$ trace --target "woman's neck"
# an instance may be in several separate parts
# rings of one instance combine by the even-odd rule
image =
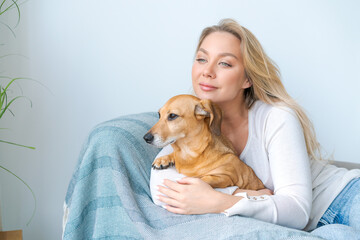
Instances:
[[[223,117],[221,126],[221,130],[222,134],[228,138],[232,144],[238,155],[240,155],[247,144],[249,131],[248,126],[248,118],[249,110],[246,106],[245,103],[241,104],[231,105],[220,105],[223,111]]]
[[[248,120],[248,109],[245,103],[245,101],[242,102],[238,101],[240,102],[235,102],[223,104],[218,104],[222,110],[223,114],[222,119],[222,129],[225,125],[225,128],[229,128],[231,129],[239,127],[243,123],[247,124]]]

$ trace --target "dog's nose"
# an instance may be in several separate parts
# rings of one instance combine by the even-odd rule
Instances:
[[[149,132],[145,134],[143,138],[144,138],[144,140],[148,143],[152,143],[152,142],[154,138],[154,136]]]

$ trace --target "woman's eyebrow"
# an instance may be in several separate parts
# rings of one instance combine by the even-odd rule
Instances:
[[[224,52],[226,53],[220,53],[219,56],[229,56],[233,57],[238,60],[238,57],[231,53]],[[206,49],[201,48],[200,47],[198,51],[200,51],[208,55],[208,51],[204,50]]]
[[[201,48],[200,47],[198,51],[200,51],[206,54],[208,54],[208,51],[204,50],[206,49]]]
[[[234,54],[230,53],[222,53],[218,55],[221,56],[230,56],[238,60],[238,59]]]

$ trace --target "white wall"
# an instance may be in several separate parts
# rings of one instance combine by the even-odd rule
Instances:
[[[68,185],[82,144],[91,128],[98,123],[121,115],[157,110],[170,96],[189,92],[191,87],[190,73],[195,48],[201,29],[226,17],[234,18],[253,32],[262,43],[266,51],[277,63],[281,69],[284,83],[288,90],[306,109],[314,123],[318,137],[324,148],[338,160],[360,163],[360,98],[358,94],[360,86],[360,56],[359,1],[336,1],[239,0],[217,1],[154,1],[84,0],[70,1],[32,0],[22,5],[22,17],[20,25],[16,30],[17,38],[6,37],[11,41],[0,49],[0,55],[7,53],[23,54],[28,58],[14,56],[0,60],[2,75],[31,77],[43,83],[49,90],[34,82],[28,81],[21,82],[25,95],[32,99],[33,108],[25,101],[19,101],[13,110],[17,117],[8,115],[0,126],[12,129],[1,132],[1,138],[36,146],[35,151],[0,144],[0,164],[13,170],[31,185],[38,199],[38,208],[33,222],[28,227],[24,226],[31,214],[33,202],[30,194],[21,183],[4,172],[0,172],[1,192],[1,206],[4,228],[9,230],[20,228],[24,229],[24,239],[59,239],[61,235],[62,207]]]

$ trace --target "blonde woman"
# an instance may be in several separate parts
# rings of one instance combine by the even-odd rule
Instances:
[[[229,138],[237,151],[241,160],[253,168],[266,187],[259,191],[247,191],[233,187],[216,191],[200,179],[187,177],[176,172],[175,168],[164,170],[152,170],[151,181],[151,190],[154,202],[174,213],[183,214],[223,213],[229,216],[238,214],[293,228],[311,230],[325,224],[338,223],[350,226],[360,231],[360,210],[350,216],[347,211],[360,207],[360,170],[352,170],[340,169],[328,164],[321,159],[320,148],[312,124],[301,107],[289,96],[280,79],[279,71],[274,62],[266,55],[259,42],[251,32],[231,19],[225,19],[215,26],[205,28],[200,37],[192,70],[192,83],[195,94],[202,99],[210,99],[219,105],[223,111],[222,133]],[[171,146],[167,146],[158,155],[164,155],[172,151]],[[344,206],[336,206],[350,197],[355,200],[348,200]]]

